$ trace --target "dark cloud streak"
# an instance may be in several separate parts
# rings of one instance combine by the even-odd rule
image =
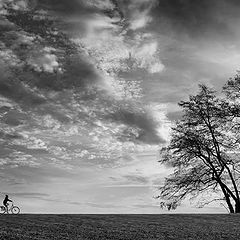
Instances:
[[[110,115],[110,118],[114,121],[118,121],[118,122],[126,124],[130,126],[136,127],[141,130],[140,131],[136,137],[136,141],[137,140],[147,143],[154,144],[164,143],[165,142],[159,135],[157,131],[157,127],[159,126],[159,123],[155,121],[152,117],[146,110],[142,109],[135,110],[127,108],[122,108]]]

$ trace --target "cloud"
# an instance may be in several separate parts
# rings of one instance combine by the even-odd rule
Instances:
[[[15,55],[11,49],[6,49],[6,47],[4,43],[1,43],[1,47],[2,49],[0,51],[0,55],[2,64],[0,65],[4,65],[1,67],[4,67],[5,64],[9,66],[21,66],[21,62],[17,56]],[[3,62],[4,60],[4,64]]]
[[[87,54],[94,57],[96,60],[97,67],[109,74],[115,74],[121,71],[129,71],[132,67],[145,68],[151,73],[161,72],[164,67],[157,53],[157,42],[152,40],[152,42],[146,44],[144,37],[147,38],[147,34],[142,37],[141,33],[132,34],[134,39],[131,39],[129,32],[131,29],[131,15],[134,10],[139,9],[138,10],[147,8],[146,13],[148,13],[153,5],[154,1],[152,1],[150,5],[144,1],[140,2],[130,1],[129,4],[123,6],[119,3],[120,8],[123,7],[123,19],[119,17],[119,13],[110,17],[105,14],[93,14],[89,20],[87,20],[87,29],[84,37],[75,37],[73,40],[86,50]],[[137,19],[138,24],[144,25],[141,19]],[[148,42],[153,37],[149,33],[148,38]],[[124,22],[125,20],[130,21],[130,25]],[[125,10],[124,9],[127,5],[128,6]],[[139,16],[138,12],[136,15]]]
[[[148,69],[149,73],[156,73],[161,72],[163,71],[165,67],[162,63],[158,57],[158,45],[156,41],[148,43],[145,43],[137,47],[137,48],[133,50],[133,52],[132,56],[136,59],[137,65],[140,68]]]
[[[19,10],[23,10],[23,11],[28,9],[28,1],[24,0],[15,0],[17,1],[11,0],[2,0],[0,4],[0,9],[4,9],[5,11],[4,10],[5,15],[7,13],[6,9],[9,8],[7,9]]]
[[[51,49],[49,50],[48,48],[44,48],[43,51],[42,55],[38,54],[40,53],[36,54],[39,56],[31,56],[28,61],[27,63],[34,68],[35,71],[40,72],[44,71],[48,73],[61,72],[62,70],[60,66],[56,55],[52,53],[51,54]]]
[[[115,7],[114,1],[108,0],[101,1],[97,0],[92,0],[85,2],[86,1],[81,1],[85,4],[87,5],[85,6],[94,7],[98,9],[104,10],[108,9],[113,10]]]
[[[127,5],[123,0],[123,4],[121,0],[120,3],[120,4],[123,8],[123,12],[129,24],[129,29],[134,30],[138,30],[145,27],[152,21],[152,17],[150,14],[151,9],[154,7],[157,2],[158,1],[152,0],[142,0],[138,1],[134,0],[130,0]]]
[[[233,16],[238,16],[237,5],[239,5],[238,1],[232,0],[215,0],[211,1],[204,0],[200,2],[188,0],[175,0],[171,1],[165,0],[160,0],[154,9],[153,8],[152,14],[155,24],[153,24],[154,28],[158,28],[162,30],[166,34],[173,34],[178,35],[187,34],[191,38],[197,39],[210,38],[213,40],[217,35],[221,39],[229,39],[235,34],[233,30],[231,25],[236,24],[234,22],[236,19],[232,22]]]
[[[133,20],[131,21],[130,25],[130,29],[135,30],[146,26],[147,24],[147,23],[151,22],[152,18],[148,16],[140,16],[142,17],[137,17]]]
[[[83,1],[75,0],[70,1],[72,2],[67,2],[64,0],[37,0],[36,9],[40,8],[41,9],[43,8],[49,10],[54,10],[58,12],[67,13],[65,14],[71,13],[75,13],[81,11],[83,3],[81,2]]]
[[[131,157],[136,151],[140,152],[145,150],[145,146],[149,147],[164,143],[164,139],[159,132],[162,124],[155,120],[152,112],[143,100],[142,81],[134,77],[130,79],[124,77],[124,74],[135,74],[139,69],[147,74],[160,74],[164,67],[159,56],[159,47],[154,35],[140,31],[151,22],[150,9],[146,3],[136,4],[138,9],[134,16],[130,16],[122,7],[121,2],[107,1],[70,1],[72,2],[39,0],[34,4],[26,5],[10,10],[5,6],[5,16],[0,24],[5,26],[1,31],[0,71],[2,76],[0,83],[0,148],[2,155],[0,166],[4,173],[10,173],[9,181],[15,184],[19,182],[22,187],[33,180],[33,184],[55,177],[63,172],[73,172],[84,166],[100,169],[116,168],[132,161]],[[144,176],[132,176],[125,174],[125,181],[136,183],[144,180]],[[144,20],[137,17],[137,12],[143,12],[140,8],[144,8]]]

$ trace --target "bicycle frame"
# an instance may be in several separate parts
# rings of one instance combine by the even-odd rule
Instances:
[[[7,204],[7,208],[6,210],[9,214],[9,211],[11,211],[14,205],[13,206],[13,202],[10,203],[12,204]],[[9,206],[10,206],[10,207],[9,208]]]

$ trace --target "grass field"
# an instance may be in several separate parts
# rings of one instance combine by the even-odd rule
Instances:
[[[97,239],[101,240],[110,239],[114,240],[143,239],[175,239],[179,240],[194,239],[194,240],[201,239],[207,240],[210,239],[229,239],[240,240],[240,215],[152,215],[34,215],[21,214],[19,215],[0,215],[0,240],[16,240],[20,239],[24,240],[33,239],[41,240],[48,239],[60,240],[65,239],[77,240],[86,239],[93,240]]]

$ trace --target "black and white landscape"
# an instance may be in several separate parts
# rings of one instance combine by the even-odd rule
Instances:
[[[240,103],[240,76],[238,71],[240,64],[240,2],[235,0],[29,0],[0,0],[0,159],[1,199],[8,195],[24,214],[131,214],[194,213],[223,214],[233,213],[229,216],[218,215],[211,231],[220,234],[215,239],[237,239],[238,233],[231,235],[238,223],[240,208],[239,178],[240,170],[239,149]],[[134,239],[162,239],[171,233],[171,215],[164,215],[164,223],[170,224],[154,235],[152,226],[148,238],[147,233],[150,221],[157,222],[159,217],[150,215],[124,216],[125,220],[115,215],[113,221],[120,221],[124,230],[124,222],[132,222],[137,232],[138,223],[143,225],[146,232]],[[13,226],[24,216],[23,224],[31,221],[36,232],[38,215],[17,215],[17,219],[0,215]],[[213,215],[198,215],[187,218],[185,223],[213,222]],[[88,215],[83,215],[81,221],[103,221],[103,229],[108,229],[111,217],[105,218],[101,215],[92,218]],[[62,215],[42,215],[43,219],[65,225]],[[224,235],[221,218],[234,222],[229,235]],[[179,238],[214,239],[207,235],[184,235],[179,229]],[[94,239],[100,231],[95,229],[95,235],[71,235],[77,239]],[[104,236],[98,239],[133,239],[133,233],[117,238]],[[82,216],[65,215],[77,226]],[[12,239],[7,230],[0,231],[0,237]],[[181,215],[176,215],[172,221],[177,225]],[[65,236],[56,236],[56,239],[69,239]],[[168,239],[176,239],[176,232]],[[43,239],[44,236],[37,236],[33,239]],[[20,234],[23,240],[29,237]],[[90,230],[98,226],[93,224]]]

